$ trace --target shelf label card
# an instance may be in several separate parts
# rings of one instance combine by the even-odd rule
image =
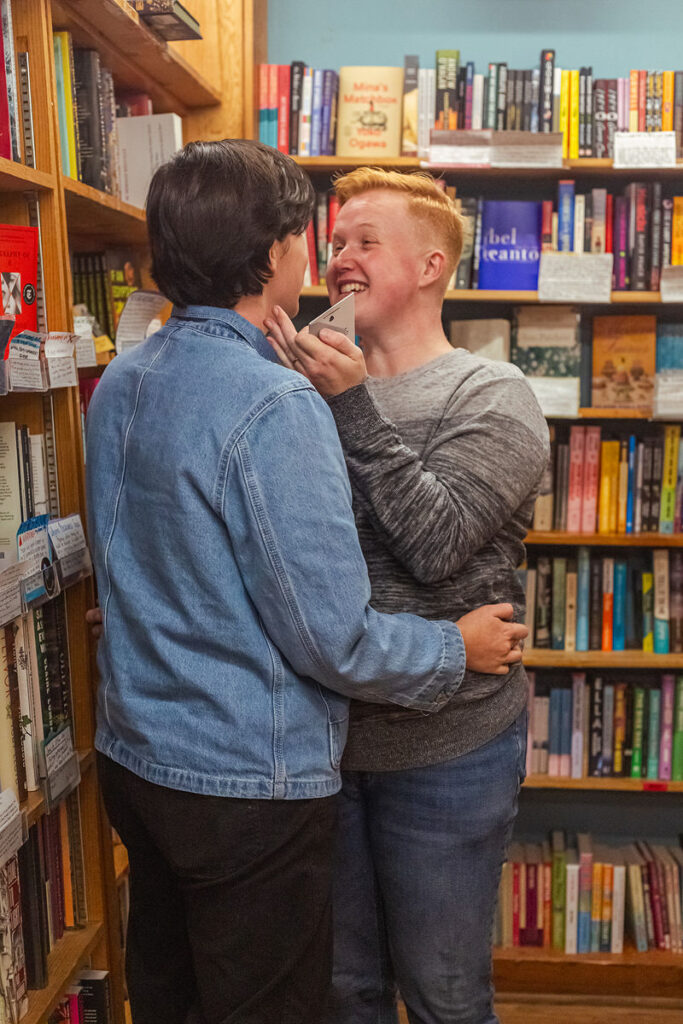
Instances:
[[[78,512],[66,517],[50,521],[48,528],[50,539],[56,556],[59,560],[59,565],[64,586],[85,575],[89,575],[92,570],[92,565],[80,517]]]
[[[48,369],[50,388],[56,388],[76,386],[78,382],[76,363],[74,357],[74,344],[75,336],[68,333],[50,332],[47,337],[45,344],[45,353]]]
[[[645,168],[676,167],[676,139],[674,131],[666,132],[616,132],[614,138],[614,158],[613,167],[618,168]]]
[[[492,167],[550,167],[561,168],[563,164],[563,145],[561,133],[538,133],[511,131],[493,131],[490,161]]]
[[[75,347],[76,357],[76,362],[78,367],[90,367],[97,366],[97,361],[93,334],[89,316],[74,316],[74,333],[76,337]]]
[[[11,389],[22,390],[47,390],[47,382],[44,375],[44,367],[41,358],[41,346],[44,340],[44,335],[31,331],[26,330],[16,335],[10,343],[9,351],[10,385]]]
[[[0,794],[0,868],[19,850],[24,841],[21,813],[16,795],[12,789],[5,789]]]
[[[569,252],[542,252],[540,260],[538,295],[540,302],[585,302],[610,303],[611,297],[613,255],[609,253],[599,253],[581,254]]]
[[[660,285],[661,297],[662,302],[683,302],[683,266],[666,266],[661,269]]]
[[[49,802],[53,806],[76,787],[80,781],[80,768],[77,753],[74,751],[70,728],[66,725],[58,734],[44,743],[44,753]]]
[[[21,582],[26,572],[26,564],[18,562],[0,572],[0,625],[4,625],[18,617],[22,613],[21,590]]]

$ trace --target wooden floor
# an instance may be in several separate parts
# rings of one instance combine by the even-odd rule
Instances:
[[[675,1010],[632,1006],[599,1005],[584,1003],[538,1003],[497,1001],[496,1008],[501,1024],[680,1024],[683,1020],[683,1012],[679,1008]],[[408,1024],[408,1018],[402,1006],[400,1012],[400,1024]]]

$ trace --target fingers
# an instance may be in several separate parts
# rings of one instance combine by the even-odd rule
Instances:
[[[279,329],[284,337],[285,341],[289,342],[295,338],[297,333],[295,326],[284,310],[280,306],[275,306],[273,310],[273,314],[277,322]]]
[[[514,613],[513,605],[509,603],[501,603],[487,606],[497,618],[505,620],[512,620]]]
[[[527,638],[529,634],[529,630],[528,627],[521,623],[511,623],[507,630],[507,634],[511,641],[518,642]]]
[[[91,625],[98,624],[102,622],[102,610],[98,607],[94,607],[86,611],[85,616],[86,622]]]
[[[505,664],[508,665],[518,663],[522,661],[523,655],[523,650],[519,647],[513,647],[505,657],[504,660]]]
[[[267,339],[273,349],[278,357],[279,361],[286,367],[292,369],[296,369],[291,359],[285,350],[275,338],[272,334],[267,335]]]
[[[343,354],[352,357],[357,356],[358,348],[352,340],[340,332],[325,328],[320,333],[320,340],[329,346],[336,349]]]

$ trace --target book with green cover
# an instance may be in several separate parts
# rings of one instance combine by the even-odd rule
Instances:
[[[565,942],[565,915],[566,893],[566,846],[565,835],[562,830],[554,830],[551,835],[552,855],[551,884],[552,916],[552,931],[551,944],[554,949],[564,950]]]
[[[683,675],[678,675],[676,683],[676,688],[674,714],[672,758],[672,781],[683,781]]]
[[[643,687],[635,687],[633,697],[633,736],[631,762],[631,778],[643,778],[643,743],[645,708],[645,691]]]
[[[660,718],[661,706],[661,692],[659,688],[653,687],[649,690],[648,709],[648,732],[647,755],[647,778],[651,780],[657,780],[659,775]]]

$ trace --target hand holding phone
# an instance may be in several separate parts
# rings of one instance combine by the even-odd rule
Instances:
[[[309,325],[309,332],[318,338],[321,330],[327,328],[337,331],[343,334],[355,343],[355,308],[354,293],[351,292],[312,321]]]

